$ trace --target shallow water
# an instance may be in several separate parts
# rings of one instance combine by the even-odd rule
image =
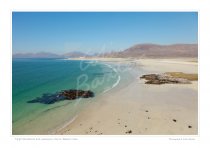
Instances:
[[[135,77],[134,73],[131,74],[128,69],[129,66],[115,65],[111,63],[106,63],[90,61],[79,61],[55,59],[13,59],[13,73],[12,80],[13,78],[12,87],[13,90],[12,95],[12,130],[13,134],[50,134],[65,124],[71,122],[84,107],[92,101],[95,101],[102,93],[107,93],[114,88],[119,88],[127,83],[129,83],[131,79]],[[67,89],[77,89],[90,90],[95,93],[95,97],[87,99],[67,100],[62,101],[51,104],[32,103],[32,104],[26,102],[48,93],[55,93]]]
[[[39,103],[35,103],[31,104],[27,102],[43,95],[47,93],[55,93],[67,89],[79,89],[90,90],[94,92],[96,96],[102,93],[115,84],[118,79],[118,77],[113,69],[101,63],[92,63],[88,61],[73,61],[69,60],[49,59],[13,59],[12,86],[12,128],[13,134],[45,134],[59,126],[61,124],[72,119],[82,107],[90,101],[90,99],[81,99],[70,101],[62,101],[49,105]]]

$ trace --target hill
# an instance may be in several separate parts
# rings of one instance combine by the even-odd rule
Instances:
[[[153,58],[166,58],[185,57],[197,57],[198,55],[198,45],[196,44],[179,44],[167,45],[149,44],[137,44],[123,51],[119,52],[115,52],[107,53],[99,56],[109,57],[126,58],[132,57],[131,58]]]

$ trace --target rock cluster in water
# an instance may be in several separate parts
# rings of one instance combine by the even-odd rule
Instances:
[[[94,97],[94,93],[92,91],[88,90],[89,91],[79,90],[65,90],[61,92],[60,93],[60,94],[58,95],[63,96],[68,100],[73,100],[77,98],[81,98],[79,97],[85,98]]]
[[[94,93],[92,91],[88,90],[89,91],[79,90],[75,90],[69,89],[71,90],[64,90],[60,92],[58,92],[54,94],[43,94],[42,97],[37,97],[37,98],[27,102],[30,103],[39,103],[48,104],[52,104],[59,101],[66,100],[74,100],[78,98],[87,98],[94,97]]]
[[[147,84],[178,84],[176,83],[181,84],[190,84],[192,83],[188,80],[183,78],[175,78],[170,75],[163,73],[165,74],[149,74],[143,75],[139,78],[142,79],[148,80],[144,83]]]

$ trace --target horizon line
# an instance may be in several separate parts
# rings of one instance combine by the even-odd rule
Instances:
[[[138,44],[138,43],[131,46],[122,50],[117,51],[115,50],[111,51],[107,51],[110,53],[111,52],[118,52],[123,51],[137,45],[153,45],[165,46],[180,45],[198,45],[197,41],[196,43],[179,43],[165,44],[151,43],[147,42],[149,43],[140,43]],[[30,52],[17,52],[13,53],[13,48],[12,50],[12,55],[15,54],[34,54],[43,53],[47,53],[59,55],[62,55],[67,53],[73,53],[73,52],[78,53],[83,53],[88,54],[88,53],[80,51],[81,50],[76,49],[71,51],[71,49],[69,52],[67,51],[68,52],[59,53],[47,51],[42,50],[44,51],[32,52],[28,51]],[[95,52],[89,55],[97,54],[97,52]],[[106,53],[105,51],[104,53]]]

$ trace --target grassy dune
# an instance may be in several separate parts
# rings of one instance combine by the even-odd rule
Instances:
[[[198,74],[191,74],[180,72],[167,72],[165,73],[175,78],[182,78],[192,81],[197,81],[198,79]]]

